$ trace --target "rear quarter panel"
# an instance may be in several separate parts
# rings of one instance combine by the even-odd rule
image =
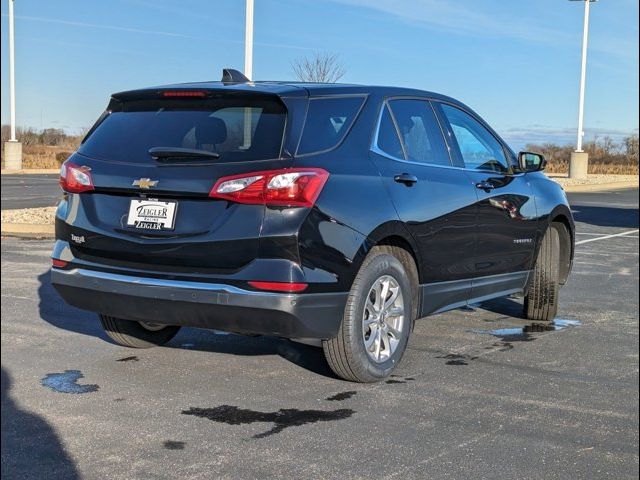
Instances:
[[[312,213],[307,216],[300,230],[299,245],[302,264],[308,269],[319,268],[333,272],[336,276],[335,288],[344,291],[349,290],[360,266],[371,246],[384,236],[397,235],[409,240],[409,236],[400,221],[382,181],[378,170],[369,158],[370,142],[381,98],[376,95],[370,95],[343,143],[333,150],[315,155],[299,156],[293,161],[296,167],[319,167],[329,171],[330,175]]]

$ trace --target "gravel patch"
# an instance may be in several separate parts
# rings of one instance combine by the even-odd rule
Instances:
[[[564,186],[585,185],[594,185],[614,183],[625,182],[638,182],[638,175],[622,175],[600,174],[590,174],[587,178],[581,179],[569,179],[566,174],[547,174],[548,177]]]
[[[58,207],[43,207],[39,208],[33,208],[10,210],[2,210],[1,215],[1,223],[34,224],[48,225],[54,223],[56,208]]]

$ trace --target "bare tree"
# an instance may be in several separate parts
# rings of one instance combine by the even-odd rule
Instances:
[[[605,135],[602,139],[600,145],[602,150],[603,156],[607,157],[612,155],[616,153],[620,149],[620,145],[615,142],[611,136]]]
[[[343,77],[346,71],[340,61],[338,55],[329,53],[315,53],[309,56],[298,58],[292,62],[292,69],[298,80],[306,82],[335,83]]]
[[[638,163],[639,159],[639,138],[638,134],[632,134],[623,140],[624,147],[624,151],[628,159],[633,162]]]

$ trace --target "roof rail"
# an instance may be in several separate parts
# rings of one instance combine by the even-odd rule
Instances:
[[[247,83],[251,81],[247,77],[237,70],[233,69],[225,68],[223,70],[222,82],[226,84],[227,83]]]

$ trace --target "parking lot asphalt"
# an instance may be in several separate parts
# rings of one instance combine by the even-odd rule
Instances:
[[[167,478],[402,478],[638,478],[638,189],[596,194],[571,194],[578,229],[575,265],[568,284],[561,292],[559,318],[554,330],[543,331],[521,318],[521,299],[506,299],[418,320],[404,360],[392,379],[376,385],[351,384],[333,377],[318,349],[267,337],[250,338],[185,328],[166,347],[134,351],[109,343],[94,315],[64,305],[48,282],[51,242],[2,238],[2,478],[162,479]]]
[[[11,175],[1,175],[1,189],[2,193],[1,202],[1,210],[54,206],[59,202],[62,193],[58,184],[59,175],[33,175],[11,174]]]

